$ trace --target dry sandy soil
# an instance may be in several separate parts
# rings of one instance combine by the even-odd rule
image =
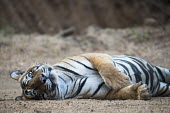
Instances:
[[[135,56],[142,58],[152,63],[152,64],[170,68],[170,31],[169,33],[170,26],[166,25],[164,30],[160,27],[148,27],[144,26],[140,27],[136,27],[128,29],[102,29],[95,27],[90,27],[85,30],[81,33],[66,37],[63,37],[58,34],[54,35],[43,35],[33,34],[27,35],[21,34],[19,35],[9,34],[4,31],[0,33],[0,113],[11,113],[16,112],[20,113],[24,112],[35,113],[52,113],[59,112],[57,113],[67,112],[65,113],[72,112],[76,113],[83,112],[85,113],[90,112],[98,113],[96,112],[106,113],[104,112],[125,113],[123,112],[130,113],[134,112],[141,113],[151,113],[155,112],[166,113],[170,112],[170,97],[155,97],[148,101],[138,100],[93,100],[85,99],[76,100],[78,99],[63,100],[55,101],[57,100],[43,101],[14,101],[15,97],[21,94],[20,86],[18,82],[13,80],[9,77],[9,73],[14,70],[18,69],[22,69],[24,70],[30,66],[39,63],[46,63],[53,64],[59,61],[64,57],[76,55],[87,52],[97,52],[113,54],[123,54]]]

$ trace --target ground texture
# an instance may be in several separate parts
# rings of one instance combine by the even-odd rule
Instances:
[[[90,52],[96,52],[112,54],[114,55],[119,54],[123,54],[140,57],[148,61],[153,64],[165,67],[170,68],[170,31],[169,33],[170,26],[168,25],[163,28],[158,26],[159,27],[136,27],[128,29],[102,29],[95,27],[90,27],[85,30],[79,34],[75,34],[65,37],[60,36],[60,34],[52,35],[42,35],[34,34],[26,35],[22,34],[18,35],[9,34],[4,31],[0,33],[0,113],[27,112],[32,113],[44,113],[59,112],[57,113],[67,112],[65,113],[72,112],[77,113],[82,112],[86,113],[90,112],[99,113],[97,112],[105,113],[109,112],[120,113],[130,113],[134,112],[141,113],[154,113],[158,112],[162,113],[166,113],[170,112],[170,97],[155,97],[150,100],[146,101],[140,100],[95,100],[85,99],[76,100],[78,99],[63,100],[55,101],[57,100],[43,101],[15,101],[14,98],[22,93],[18,82],[11,79],[9,73],[14,70],[21,69],[25,70],[27,68],[32,65],[40,63],[45,63],[54,64],[66,57],[80,54]]]

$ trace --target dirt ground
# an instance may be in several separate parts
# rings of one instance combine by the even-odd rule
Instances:
[[[70,112],[77,113],[86,113],[90,112],[99,113],[111,112],[118,113],[133,113],[131,112],[140,113],[170,113],[170,97],[155,97],[150,100],[146,101],[140,100],[95,100],[85,99],[76,100],[78,99],[63,100],[55,101],[57,100],[33,101],[14,101],[15,97],[21,94],[21,89],[19,83],[15,81],[10,78],[9,73],[14,70],[21,69],[26,70],[29,66],[40,63],[45,63],[54,64],[67,56],[71,56],[89,52],[96,52],[112,54],[114,55],[119,54],[123,54],[140,57],[148,61],[153,64],[165,67],[170,68],[170,25],[166,25],[165,28],[159,27],[148,27],[146,26],[129,28],[125,29],[102,29],[92,26],[88,28],[79,34],[75,34],[67,37],[63,37],[59,34],[53,35],[46,35],[32,34],[28,35],[20,34],[19,35],[2,32],[0,32],[0,113],[14,113],[12,112],[21,113],[25,112],[32,113],[60,113],[64,112],[66,113]]]

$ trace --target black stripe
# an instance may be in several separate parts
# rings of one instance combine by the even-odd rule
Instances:
[[[64,81],[66,83],[67,83],[66,80],[65,81],[62,77],[58,76],[58,77]]]
[[[104,99],[106,99],[108,95],[109,95],[112,90],[111,88],[106,95]]]
[[[65,92],[64,99],[65,97],[68,92],[68,86],[67,84],[66,94]]]
[[[163,87],[162,88],[159,92],[160,93],[163,91],[165,86]]]
[[[45,68],[43,66],[41,70],[44,72],[45,72]]]
[[[116,68],[116,64],[114,60],[113,63]]]
[[[153,82],[154,76],[153,75],[154,71],[150,64],[148,63],[147,62],[147,67],[150,69],[148,70],[150,74],[150,85],[151,83],[150,89],[152,93],[153,91],[153,84],[154,80]]]
[[[74,84],[72,89],[72,93],[73,93],[76,83],[78,79],[74,82]]]
[[[69,65],[74,68],[76,68],[74,66],[67,62],[63,61],[62,62]]]
[[[90,88],[86,93],[85,92],[83,98],[86,99],[84,98],[89,98],[85,96],[90,92]]]
[[[166,93],[169,88],[169,85],[166,85],[166,89],[160,94],[157,96],[161,96]],[[164,90],[165,85],[163,88]]]
[[[138,62],[140,63],[138,64],[140,64],[144,67],[145,67],[144,63],[142,63],[144,62],[139,59],[134,57],[129,56],[129,58],[133,59],[134,62],[134,60]],[[146,62],[146,61],[145,60],[145,62]]]
[[[24,89],[26,85],[24,80],[21,84],[20,84],[22,89]]]
[[[140,75],[141,75],[141,73],[136,66],[132,63],[128,61],[124,60],[121,59],[120,61],[124,62],[130,65],[133,71],[134,71],[135,79],[136,77],[136,82],[142,81],[142,79]]]
[[[52,81],[52,90],[55,90],[56,88],[56,83],[55,85]]]
[[[57,90],[59,97],[60,95],[60,94],[59,90],[58,85],[56,85]]]
[[[97,95],[97,93],[100,89],[100,88],[106,83],[102,82],[95,91],[92,95],[91,97],[93,97],[96,93]]]
[[[124,68],[128,73],[128,77],[129,75],[131,82],[132,80],[132,78],[128,69],[126,66],[120,63],[116,63],[118,64]]]
[[[45,100],[47,99],[45,97],[43,93],[42,95],[42,99]]]
[[[86,77],[85,79],[81,84],[82,79],[80,80],[78,89],[74,96],[74,97],[78,95],[81,91],[83,87],[84,86],[87,79]]]
[[[144,72],[146,80],[145,79],[145,84],[147,84],[148,86],[149,82],[149,75],[150,75],[146,68],[143,64],[143,63],[136,59],[133,59],[133,61],[137,63],[143,72]]]
[[[81,75],[71,70],[61,66],[58,66],[58,65],[53,67],[55,67],[64,71],[69,72],[75,75]],[[82,76],[82,75],[81,76]]]
[[[155,66],[162,80],[162,82],[165,82],[165,77],[164,77],[162,72],[159,68]]]
[[[155,96],[158,96],[159,92],[158,93],[160,86],[160,82],[157,83],[159,83],[157,87],[157,92]]]
[[[89,67],[81,62],[78,61],[70,58],[68,58],[68,59],[73,61],[82,65],[88,69],[97,71],[97,70],[90,67]]]
[[[159,90],[160,86],[160,82],[158,80],[157,83],[155,86],[154,90],[156,90],[156,93],[155,95],[157,95],[157,93]],[[156,89],[156,88],[157,88],[158,89]]]
[[[157,88],[159,83],[158,77],[159,79],[157,72],[154,72],[155,76],[156,74],[156,78],[157,82],[156,85],[154,85],[152,92],[152,93],[156,90],[156,86]],[[155,77],[154,76],[154,78],[155,78]],[[155,82],[154,81],[154,83],[155,83]]]
[[[66,76],[71,79],[72,83],[73,82],[73,78],[66,73],[64,71],[65,76]]]

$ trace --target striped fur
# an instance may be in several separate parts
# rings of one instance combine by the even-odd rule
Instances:
[[[106,85],[106,82],[103,77],[99,73],[99,69],[95,67],[91,61],[85,56],[81,55],[82,56],[69,57],[56,64],[52,66],[44,64],[42,64],[32,67],[20,77],[20,81],[22,89],[23,89],[22,100],[27,99],[53,99],[57,100],[60,99],[77,98],[81,98],[86,99],[84,98],[99,99],[148,99],[149,96],[170,96],[170,70],[156,66],[150,64],[142,59],[130,56],[120,55],[110,56],[113,64],[114,69],[115,68],[123,74],[128,76],[130,84],[126,86],[121,87],[117,90],[114,90],[114,88],[111,88]],[[141,92],[144,92],[143,97]]]

